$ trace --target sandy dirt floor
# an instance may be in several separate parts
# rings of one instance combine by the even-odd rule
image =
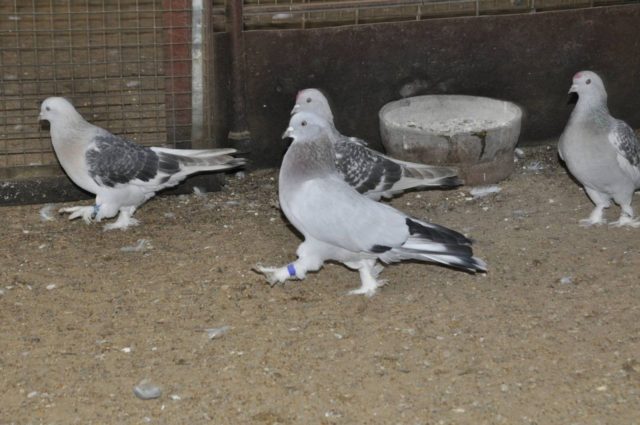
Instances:
[[[476,276],[428,264],[408,263],[387,267],[381,276],[391,282],[372,298],[345,295],[360,284],[357,273],[332,263],[305,280],[271,288],[251,268],[257,263],[283,265],[293,258],[299,239],[274,206],[277,196],[277,171],[257,171],[240,180],[232,176],[223,191],[214,194],[155,198],[136,213],[143,225],[128,231],[102,232],[102,227],[57,217],[52,221],[40,220],[41,205],[2,208],[0,259],[0,424],[640,424],[640,307],[638,292],[640,229],[578,226],[579,219],[588,217],[593,205],[557,162],[554,148],[527,149],[513,176],[500,183],[501,193],[481,199],[470,199],[468,188],[444,192],[413,192],[392,200],[393,205],[412,215],[461,230],[476,240],[475,253],[489,263],[489,273]],[[160,398],[145,401],[134,396],[133,387],[145,378],[163,389]],[[209,340],[206,328],[231,327],[221,337]],[[127,252],[121,248],[136,245],[141,238],[149,241],[141,251]],[[618,207],[606,211],[609,221],[618,217]]]

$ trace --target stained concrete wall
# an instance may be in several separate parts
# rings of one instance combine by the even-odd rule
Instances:
[[[601,72],[609,89],[611,113],[640,128],[640,4],[620,6],[532,14],[459,18],[305,30],[251,31],[245,33],[247,72],[246,79],[247,113],[254,144],[252,159],[255,166],[277,166],[285,148],[280,136],[286,126],[296,93],[302,88],[319,87],[329,94],[335,110],[337,127],[344,133],[365,138],[375,148],[381,149],[377,112],[384,104],[412,91],[416,94],[462,94],[488,96],[514,101],[526,110],[520,145],[530,145],[556,139],[562,130],[572,108],[568,103],[567,93],[573,74],[583,68]],[[226,136],[231,97],[228,91],[228,37],[217,33],[214,37],[214,68],[220,77],[216,79],[214,112],[217,138]]]

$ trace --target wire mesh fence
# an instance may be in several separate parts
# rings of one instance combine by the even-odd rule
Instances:
[[[637,0],[244,0],[244,21],[245,29],[272,29],[324,27],[398,21],[418,20],[448,17],[492,15],[498,14],[529,13],[552,10],[591,7],[637,2]],[[216,31],[225,31],[225,8],[228,0],[213,0],[213,26]]]
[[[95,124],[143,144],[178,146],[189,142],[191,119],[191,0],[2,0],[0,8],[0,178],[50,174],[57,166],[47,130],[40,127],[38,117],[40,103],[48,96],[61,96],[69,98],[84,117]]]

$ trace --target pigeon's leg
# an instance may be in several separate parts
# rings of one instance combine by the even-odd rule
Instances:
[[[70,213],[69,220],[72,220],[78,218],[82,218],[85,223],[89,224],[95,218],[99,208],[98,204],[91,206],[84,206],[68,207],[59,209],[59,213]]]
[[[104,226],[104,231],[117,229],[124,230],[131,226],[135,226],[139,224],[138,220],[132,217],[133,213],[135,212],[136,208],[135,206],[129,206],[125,207],[121,207],[119,210],[120,212],[117,219],[115,223],[108,224]]]
[[[588,227],[593,225],[597,225],[605,223],[606,221],[603,217],[603,211],[611,205],[610,197],[607,195],[597,191],[590,188],[585,187],[585,191],[589,197],[596,206],[590,215],[588,219],[579,220],[580,225],[584,227]]]
[[[306,276],[307,272],[320,270],[325,260],[319,256],[308,242],[304,241],[299,247],[297,251],[298,259],[292,263],[282,267],[264,267],[257,264],[254,270],[264,275],[271,286],[279,283],[283,283],[289,279],[296,279],[303,280]]]
[[[618,227],[626,226],[635,227],[633,228],[640,227],[640,221],[634,219],[634,214],[633,209],[631,205],[632,201],[633,193],[627,194],[622,195],[616,195],[614,198],[615,202],[619,204],[621,208],[621,215],[617,221],[611,223],[611,225]]]
[[[376,260],[374,259],[361,260],[358,268],[362,284],[361,287],[355,290],[349,291],[349,295],[360,295],[373,296],[376,292],[377,289],[388,282],[385,280],[376,280],[383,267],[380,265],[376,265]],[[354,268],[355,264],[351,263],[347,266]]]

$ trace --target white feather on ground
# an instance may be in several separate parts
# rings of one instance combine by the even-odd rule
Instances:
[[[499,193],[501,191],[501,187],[494,185],[487,186],[483,186],[475,187],[470,190],[470,194],[475,198],[482,198],[491,195]]]

